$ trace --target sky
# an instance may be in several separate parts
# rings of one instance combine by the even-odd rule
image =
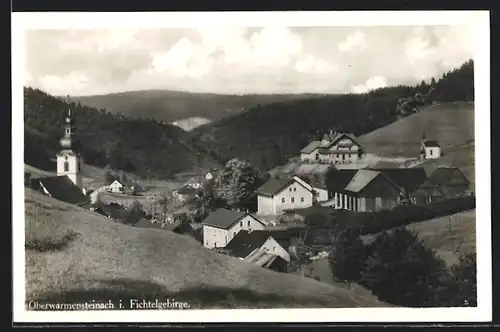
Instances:
[[[299,27],[270,26],[263,28],[215,27],[192,29],[123,29],[33,30],[26,32],[26,49],[25,84],[57,96],[71,95],[75,96],[103,94],[137,90],[160,89],[229,94],[266,93],[361,93],[388,85],[413,84],[436,77],[472,58],[473,47],[472,30],[465,26],[416,26],[310,27]]]

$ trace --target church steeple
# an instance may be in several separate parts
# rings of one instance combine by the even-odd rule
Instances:
[[[60,144],[63,150],[75,150],[75,152],[79,150],[79,143],[77,139],[76,138],[76,131],[74,126],[74,122],[71,115],[71,108],[68,104],[68,111],[67,116],[65,120],[65,130],[64,135],[60,140]]]
[[[60,140],[60,144],[62,149],[57,156],[57,172],[58,176],[68,176],[77,187],[82,188],[82,182],[81,169],[83,162],[80,152],[80,145],[75,135],[76,133],[70,107],[68,105],[68,112],[65,119],[64,130],[64,135]]]

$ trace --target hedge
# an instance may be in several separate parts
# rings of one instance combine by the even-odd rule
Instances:
[[[391,210],[384,210],[377,212],[357,212],[345,210],[336,210],[333,215],[333,219],[325,220],[323,225],[317,225],[311,227],[313,228],[327,229],[336,224],[341,224],[350,228],[358,228],[360,235],[365,235],[377,233],[396,227],[408,225],[414,223],[428,220],[470,210],[475,208],[475,196],[465,196],[461,197],[451,198],[423,205],[414,205],[398,206]]]

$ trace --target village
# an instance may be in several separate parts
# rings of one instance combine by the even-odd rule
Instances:
[[[200,220],[193,217],[191,205],[194,201],[202,199],[205,189],[215,181],[222,170],[214,168],[203,173],[193,174],[176,188],[163,195],[146,191],[136,182],[121,178],[109,178],[103,186],[91,189],[84,185],[82,170],[84,166],[84,157],[80,152],[73,119],[69,109],[63,135],[60,141],[61,150],[57,157],[57,176],[28,177],[28,186],[51,197],[100,214],[111,220],[140,228],[150,228],[192,236],[207,249],[238,258],[259,266],[287,273],[297,273],[318,279],[326,279],[311,268],[313,262],[324,262],[328,252],[329,240],[318,241],[314,237],[308,217],[321,215],[328,219],[346,211],[352,216],[388,211],[400,206],[422,206],[453,198],[473,196],[474,192],[470,182],[460,169],[455,167],[439,167],[430,173],[418,165],[427,160],[442,158],[442,152],[439,142],[429,139],[422,133],[420,150],[411,162],[392,167],[378,167],[369,162],[369,154],[352,133],[330,131],[324,134],[321,140],[309,142],[298,154],[301,166],[295,174],[274,174],[254,192],[257,207],[255,211],[237,209],[233,207],[221,207],[209,212],[207,216]]]

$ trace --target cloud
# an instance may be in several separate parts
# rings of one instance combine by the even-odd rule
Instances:
[[[355,93],[364,93],[381,88],[388,86],[386,78],[382,76],[373,76],[375,77],[370,77],[365,83],[352,86],[352,87],[351,91]]]
[[[360,51],[363,51],[367,49],[368,45],[364,33],[359,31],[356,31],[351,34],[348,35],[347,38],[338,45],[338,48],[340,52]]]
[[[279,26],[259,28],[214,26],[196,29],[32,30],[26,34],[26,83],[54,94],[101,94],[131,90],[152,89],[165,89],[223,93],[337,93],[369,90],[383,85],[413,84],[453,69],[472,57],[472,45],[471,30],[467,27],[452,26],[412,27],[318,27],[290,28]]]

